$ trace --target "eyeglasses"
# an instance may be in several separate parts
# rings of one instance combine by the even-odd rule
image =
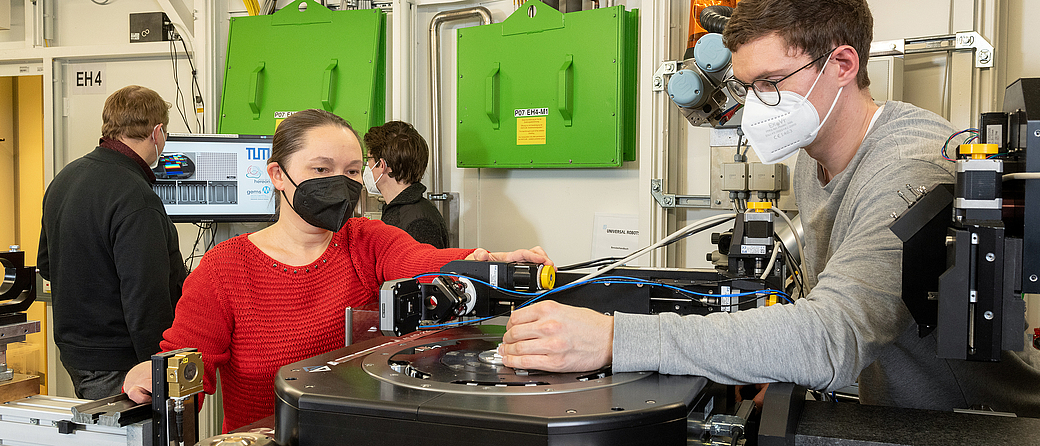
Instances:
[[[745,83],[733,77],[728,78],[725,82],[728,90],[737,102],[744,104],[746,99],[748,90],[752,89],[760,101],[769,106],[775,106],[779,104],[780,100],[780,91],[778,87],[779,83],[814,64],[815,64],[832,53],[838,48],[834,48],[805,65],[791,73],[778,80],[758,79],[750,83]]]

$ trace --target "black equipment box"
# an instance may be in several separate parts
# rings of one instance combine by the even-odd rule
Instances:
[[[174,40],[175,31],[172,23],[166,14],[162,12],[152,12],[150,13],[131,13],[129,17],[129,39],[130,43],[144,42],[149,42],[170,41]]]
[[[711,397],[704,391],[709,382],[701,377],[664,375],[651,372],[611,373],[609,368],[587,373],[553,373],[512,369],[496,363],[494,350],[500,342],[505,327],[489,325],[416,332],[396,338],[387,337],[370,340],[282,367],[275,377],[276,399],[275,428],[278,444],[303,446],[328,444],[422,446],[447,442],[459,445],[640,445],[687,444],[687,416],[695,409],[703,409]]]

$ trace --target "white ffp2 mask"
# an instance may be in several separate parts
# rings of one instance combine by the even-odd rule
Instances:
[[[826,62],[805,97],[791,91],[780,91],[780,102],[774,106],[765,105],[753,91],[746,96],[741,128],[750,145],[763,163],[772,164],[783,161],[795,154],[801,148],[811,144],[831,113],[844,88],[840,88],[822,123],[814,106],[808,99],[827,66]]]
[[[367,190],[370,194],[379,196],[382,195],[378,188],[376,184],[378,180],[374,176],[371,168],[365,168],[362,175],[364,184]],[[381,172],[379,179],[381,179],[383,175]]]
[[[150,169],[156,169],[158,166],[159,160],[161,156],[161,153],[158,148],[155,142],[154,147],[156,155],[156,159],[149,165]],[[165,143],[165,135],[160,129],[160,134],[163,135],[164,145]],[[158,124],[155,128],[159,128]],[[154,128],[153,131],[154,133]]]

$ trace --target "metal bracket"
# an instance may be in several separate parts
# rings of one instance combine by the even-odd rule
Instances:
[[[988,68],[993,66],[994,47],[983,37],[978,33],[974,31],[968,32],[960,32],[956,33],[956,49],[964,49],[973,48],[975,51],[975,68]]]
[[[653,91],[664,91],[665,88],[664,75],[671,75],[677,72],[680,61],[665,61],[655,72],[652,79],[653,85]]]
[[[989,68],[993,66],[994,56],[994,48],[985,38],[975,31],[968,31],[948,35],[929,37],[872,42],[870,48],[870,56],[899,55],[946,51],[974,50],[974,68]]]
[[[662,208],[711,208],[711,197],[708,195],[686,195],[670,194],[663,192],[663,180],[659,179],[651,179],[651,194],[657,202]]]

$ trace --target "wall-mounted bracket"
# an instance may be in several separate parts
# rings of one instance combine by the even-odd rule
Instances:
[[[666,83],[664,79],[665,75],[672,75],[677,71],[680,64],[680,61],[665,61],[655,72],[652,79],[653,85],[653,91],[664,91]]]
[[[994,48],[985,38],[975,31],[967,31],[948,35],[918,38],[871,42],[870,56],[897,55],[927,53],[932,52],[974,50],[974,68],[992,68],[994,59]]]
[[[659,205],[663,208],[700,208],[711,209],[711,197],[707,195],[682,195],[665,193],[663,190],[663,180],[659,179],[651,179],[651,194]]]

